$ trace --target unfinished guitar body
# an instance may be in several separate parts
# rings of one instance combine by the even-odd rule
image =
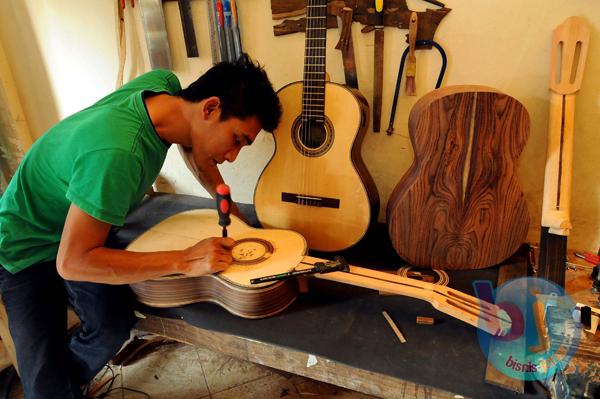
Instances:
[[[513,254],[525,240],[529,223],[529,215],[525,199],[517,180],[517,161],[529,135],[529,116],[523,105],[513,98],[494,89],[480,86],[453,86],[430,92],[416,103],[409,116],[409,131],[415,154],[415,161],[393,191],[387,206],[387,218],[391,240],[398,254],[410,264],[421,267],[456,269],[478,269],[498,264]]]
[[[140,302],[155,307],[171,307],[206,301],[216,303],[236,315],[247,318],[257,318],[266,317],[280,312],[292,303],[297,295],[296,281],[290,280],[252,285],[249,280],[259,277],[287,272],[293,269],[301,260],[306,251],[306,242],[302,236],[292,231],[257,229],[251,228],[232,215],[228,234],[237,241],[232,250],[234,260],[231,266],[220,274],[195,277],[179,275],[167,276],[159,279],[146,281],[130,285]],[[202,239],[221,235],[217,212],[213,210],[192,210],[169,217],[140,236],[128,246],[127,250],[138,252],[164,251],[185,249],[195,244]]]

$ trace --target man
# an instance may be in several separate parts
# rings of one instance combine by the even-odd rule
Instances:
[[[216,164],[234,161],[242,147],[251,144],[262,128],[270,132],[276,128],[281,114],[279,101],[264,71],[245,55],[238,62],[218,64],[183,91],[172,72],[157,70],[140,76],[93,105],[61,121],[42,136],[27,153],[0,202],[0,291],[8,313],[10,330],[15,343],[21,378],[27,398],[81,398],[82,394],[79,387],[92,379],[127,339],[134,321],[131,294],[126,284],[175,273],[195,276],[218,272],[230,266],[232,240],[227,238],[208,238],[185,250],[148,253],[137,253],[107,248],[105,242],[111,226],[122,226],[128,212],[138,205],[160,171],[170,144],[179,144],[190,153],[203,185],[214,196],[216,186],[223,181]],[[71,304],[81,320],[81,324],[68,338],[65,330],[67,302]]]

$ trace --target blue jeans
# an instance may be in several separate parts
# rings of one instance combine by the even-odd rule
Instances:
[[[114,355],[128,337],[135,320],[133,312],[133,297],[128,286],[111,285],[63,280],[58,274],[54,261],[33,265],[13,275],[0,266],[0,290],[8,315],[10,332],[14,341],[21,379],[27,399],[82,399],[80,386],[90,381]],[[72,305],[81,322],[68,336],[66,331],[68,302]]]

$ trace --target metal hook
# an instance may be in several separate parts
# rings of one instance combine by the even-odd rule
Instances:
[[[393,135],[393,126],[400,87],[406,58],[409,52],[408,46],[404,51],[402,55],[398,74],[395,88],[393,101],[387,133],[389,135]],[[416,40],[416,46],[427,46],[431,45],[439,51],[442,59],[442,64],[435,87],[436,89],[440,87],[444,76],[447,64],[447,59],[446,54],[442,47],[436,42],[432,40]]]

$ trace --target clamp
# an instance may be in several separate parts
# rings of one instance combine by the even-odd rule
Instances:
[[[267,282],[284,280],[295,276],[311,274],[322,274],[337,271],[349,272],[349,266],[346,260],[340,256],[334,256],[335,261],[319,262],[314,263],[312,268],[301,270],[295,270],[284,273],[256,278],[250,280],[250,284],[257,284]]]

